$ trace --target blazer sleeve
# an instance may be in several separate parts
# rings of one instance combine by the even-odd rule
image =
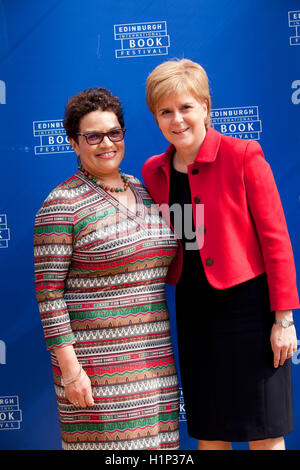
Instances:
[[[247,200],[251,215],[256,227],[257,232],[263,257],[268,281],[271,309],[272,311],[281,310],[287,310],[299,308],[299,299],[297,290],[296,275],[293,253],[286,222],[280,198],[270,166],[265,159],[261,148],[257,141],[253,141],[248,143],[245,154],[244,167],[244,174]]]
[[[35,288],[47,349],[51,350],[55,348],[75,343],[75,338],[72,330],[67,306],[64,297],[65,284],[72,256],[73,232],[73,215],[66,212],[66,208],[59,200],[54,190],[48,197],[37,214],[35,219],[34,236],[34,256],[35,278]]]

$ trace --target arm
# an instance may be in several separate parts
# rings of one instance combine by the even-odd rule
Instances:
[[[72,255],[73,231],[73,216],[59,200],[55,198],[55,192],[52,192],[36,216],[34,234],[35,289],[45,336],[47,349],[55,352],[64,381],[72,380],[78,376],[77,380],[66,386],[65,390],[68,399],[72,402],[77,402],[82,406],[91,406],[93,402],[90,381],[83,369],[78,377],[80,366],[73,347],[75,340],[71,325],[67,306],[64,297],[65,282],[67,277]],[[61,209],[58,208],[61,203]]]
[[[75,343],[75,338],[71,327],[69,315],[66,303],[64,299],[65,280],[67,276],[72,254],[73,217],[69,214],[60,214],[54,199],[53,204],[44,204],[36,216],[34,231],[34,256],[35,278],[35,290],[41,317],[42,324],[44,331],[47,349],[50,350],[66,345]]]
[[[248,203],[257,231],[264,260],[268,280],[271,308],[275,313],[276,320],[293,320],[291,308],[299,308],[299,303],[296,284],[296,274],[292,250],[285,219],[279,195],[270,166],[265,160],[261,148],[257,142],[248,143],[245,159],[245,183]],[[271,336],[271,343],[274,354],[274,366],[283,365],[284,361],[297,349],[297,340],[294,325],[284,329],[281,325],[273,325]]]

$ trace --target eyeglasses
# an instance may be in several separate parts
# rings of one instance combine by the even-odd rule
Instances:
[[[86,140],[89,145],[95,145],[100,144],[103,140],[106,135],[108,137],[110,141],[115,142],[116,142],[120,141],[124,139],[125,131],[127,131],[123,128],[117,128],[119,129],[114,129],[109,131],[105,133],[78,133],[75,135],[79,136],[83,136],[87,139]]]

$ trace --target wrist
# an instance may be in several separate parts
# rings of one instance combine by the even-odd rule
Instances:
[[[67,346],[55,349],[54,351],[63,377],[67,380],[71,379],[73,377],[78,373],[80,365],[73,347],[74,346],[68,345]]]
[[[285,320],[292,321],[293,319],[293,314],[292,310],[284,310],[280,311],[276,311],[275,314],[275,319],[279,321]]]
[[[64,377],[63,375],[61,378],[61,382],[63,386],[66,386],[71,384],[77,381],[81,377],[82,369],[82,365],[78,363],[79,367],[75,375],[71,376]]]

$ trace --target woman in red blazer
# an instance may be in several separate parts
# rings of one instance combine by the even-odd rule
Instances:
[[[152,156],[143,166],[143,178],[149,192],[181,239],[177,256],[169,269],[168,282],[176,285],[176,310],[180,367],[189,434],[199,441],[198,449],[231,449],[231,442],[248,441],[251,449],[285,449],[284,435],[292,431],[293,425],[291,381],[291,357],[298,347],[291,309],[299,308],[293,253],[279,196],[271,170],[258,143],[224,136],[211,128],[209,116],[211,105],[207,75],[199,64],[184,59],[168,61],[158,66],[148,77],[146,87],[147,103],[161,131],[170,144],[165,154]],[[191,241],[191,233],[196,236]]]

